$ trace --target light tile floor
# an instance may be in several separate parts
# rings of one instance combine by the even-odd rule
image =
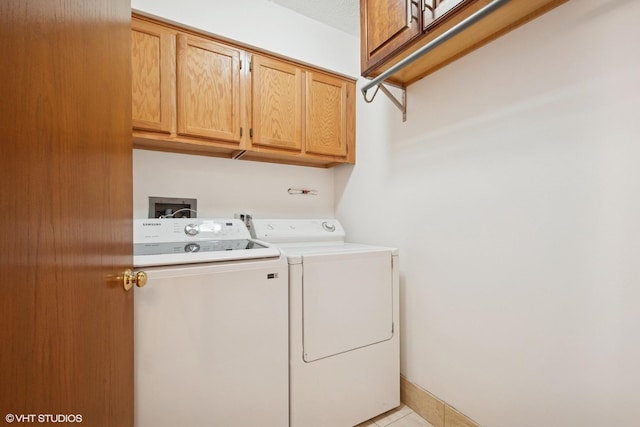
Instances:
[[[398,408],[394,409],[356,426],[357,427],[433,427],[432,425],[422,418],[406,405],[402,404]]]

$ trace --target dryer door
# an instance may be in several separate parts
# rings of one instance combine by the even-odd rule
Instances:
[[[303,335],[304,361],[310,362],[387,340],[393,336],[393,297],[392,256],[390,250],[377,250],[368,252],[303,255]]]

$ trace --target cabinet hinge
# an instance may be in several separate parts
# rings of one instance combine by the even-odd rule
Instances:
[[[253,130],[254,129],[250,128],[250,137],[253,138]]]
[[[239,69],[242,70],[243,62],[242,58],[239,62]]]
[[[252,61],[249,61],[249,72],[252,72]]]
[[[240,137],[244,136],[243,135],[243,129],[241,126],[240,131]]]

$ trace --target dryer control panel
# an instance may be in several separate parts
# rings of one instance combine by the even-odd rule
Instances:
[[[252,219],[252,226],[253,237],[257,239],[272,243],[286,244],[287,243],[308,243],[331,242],[342,243],[345,239],[345,233],[344,229],[337,219]]]

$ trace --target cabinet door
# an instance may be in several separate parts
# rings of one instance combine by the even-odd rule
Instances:
[[[308,153],[338,156],[346,156],[347,152],[348,102],[348,85],[345,80],[335,77],[308,71],[306,81],[306,103],[305,128],[306,132],[305,143],[305,151]]]
[[[463,5],[470,3],[475,0],[425,0],[425,5],[423,17],[423,22],[424,30],[427,31],[432,27],[433,27],[446,16],[453,13],[457,9]]]
[[[132,124],[134,129],[148,130],[168,133],[172,132],[175,120],[175,36],[168,30],[150,23],[133,19],[131,24],[132,92]]]
[[[401,48],[409,41],[421,34],[422,28],[419,0],[360,0],[361,30],[361,64],[363,75],[366,75],[366,71]]]
[[[302,102],[302,69],[285,62],[275,60],[257,55],[253,55],[252,66],[252,112],[253,134],[252,144],[263,146],[288,149],[300,151],[302,146],[302,122],[303,113]]]
[[[201,137],[239,143],[241,130],[240,97],[240,58],[243,51],[204,39],[180,34],[177,38],[177,77],[178,135]]]

